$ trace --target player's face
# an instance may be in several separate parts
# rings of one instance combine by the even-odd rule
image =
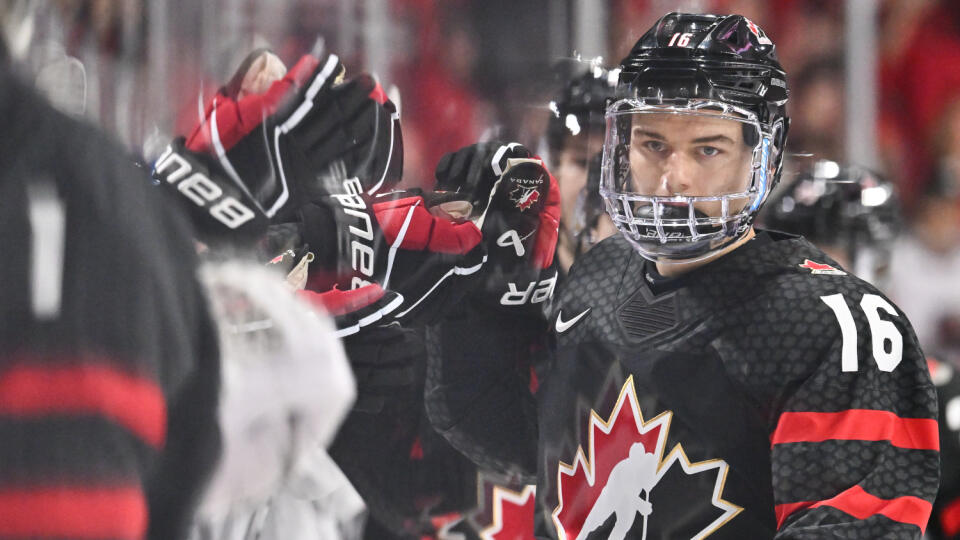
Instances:
[[[705,197],[745,191],[750,181],[753,148],[747,146],[744,140],[743,124],[735,120],[704,115],[686,115],[662,113],[638,113],[632,115],[630,129],[630,146],[629,157],[633,191],[642,195],[671,196],[679,195]],[[696,202],[696,209],[709,216],[722,215],[721,201]],[[733,203],[729,211],[739,211],[746,201],[740,201],[737,208]]]
[[[561,194],[563,222],[569,225],[575,221],[574,211],[579,193],[586,186],[588,175],[588,164],[590,157],[602,150],[603,136],[602,132],[598,134],[590,133],[576,137],[568,137],[559,155],[556,169],[551,169],[557,179]]]

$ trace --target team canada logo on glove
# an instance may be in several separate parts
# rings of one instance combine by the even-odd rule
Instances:
[[[522,160],[511,160],[510,169],[511,174],[507,181],[517,186],[510,191],[510,198],[519,210],[523,211],[533,208],[536,203],[541,200],[541,192],[549,188],[548,174],[538,159]],[[537,206],[536,210],[542,209],[542,204]]]
[[[539,192],[534,188],[528,188],[520,187],[513,190],[511,194],[511,200],[515,202],[517,207],[521,210],[528,210],[533,204],[539,200]]]
[[[475,144],[444,156],[436,168],[436,189],[465,194],[473,205],[472,219],[482,231],[489,259],[483,272],[482,283],[476,293],[481,298],[510,309],[522,306],[534,306],[538,311],[552,295],[557,273],[551,267],[558,234],[560,207],[559,187],[540,160],[519,144],[490,142]]]

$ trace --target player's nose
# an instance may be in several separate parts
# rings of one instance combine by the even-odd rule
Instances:
[[[662,171],[657,188],[657,195],[667,196],[684,194],[688,192],[693,184],[695,170],[695,164],[689,159],[679,152],[673,152],[664,161]]]

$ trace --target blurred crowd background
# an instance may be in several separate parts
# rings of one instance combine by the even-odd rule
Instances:
[[[960,272],[960,214],[957,207],[960,172],[960,1],[947,0],[207,0],[42,0],[7,3],[19,28],[30,25],[34,31],[19,44],[26,52],[25,69],[57,104],[100,125],[149,160],[172,135],[185,133],[195,122],[202,106],[254,46],[271,46],[289,66],[320,38],[343,58],[349,72],[373,71],[401,103],[405,153],[405,185],[430,186],[434,165],[444,153],[482,139],[516,140],[543,153],[549,101],[559,88],[555,66],[560,59],[602,57],[604,65],[615,66],[645,29],[667,11],[741,12],[763,27],[776,43],[791,86],[790,175],[815,159],[829,159],[872,167],[897,185],[906,225],[901,248],[893,250],[888,289],[914,323],[926,349],[948,358],[960,349],[960,289],[952,281]]]

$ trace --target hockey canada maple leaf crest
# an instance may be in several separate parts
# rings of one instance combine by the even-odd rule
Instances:
[[[537,187],[530,187],[520,186],[511,191],[510,200],[513,201],[520,210],[525,210],[531,207],[539,198],[539,192]]]
[[[694,463],[689,460],[680,443],[664,455],[673,412],[666,411],[649,420],[644,420],[638,404],[633,378],[629,377],[624,384],[609,419],[603,420],[595,411],[591,411],[587,453],[579,446],[572,465],[560,462],[557,477],[558,504],[552,515],[560,540],[599,538],[622,540],[627,537],[646,540],[649,529],[651,537],[662,538],[667,527],[671,527],[670,537],[702,539],[716,531],[744,509],[722,498],[728,467],[724,460],[714,459]]]
[[[845,275],[847,274],[843,271],[824,263],[819,263],[806,258],[803,264],[797,265],[801,268],[810,270],[812,274],[839,275]]]

